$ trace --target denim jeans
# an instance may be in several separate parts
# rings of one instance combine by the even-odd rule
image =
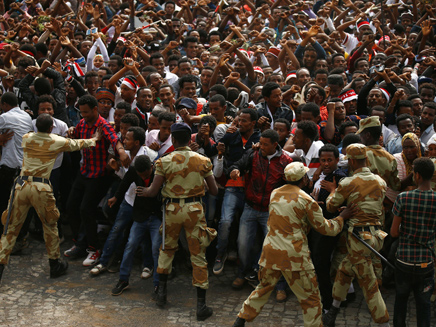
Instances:
[[[159,282],[159,276],[157,272],[159,253],[159,249],[162,242],[162,238],[159,231],[162,221],[156,216],[151,215],[145,222],[134,222],[131,228],[127,245],[126,245],[120,269],[120,280],[127,281],[129,280],[130,274],[132,268],[134,256],[137,249],[143,241],[149,239],[151,242],[151,251],[154,265],[153,276],[153,282],[154,286],[158,286]],[[146,262],[150,262],[152,260],[145,260]]]
[[[228,245],[228,241],[231,225],[238,210],[242,211],[244,203],[245,194],[244,188],[238,187],[227,187],[225,190],[222,207],[221,217],[219,223],[217,241],[217,252],[218,256],[222,256],[225,252]]]
[[[100,259],[100,263],[105,266],[107,266],[111,257],[114,252],[118,247],[120,243],[123,238],[124,232],[129,226],[132,222],[133,207],[123,200],[121,204],[115,221],[103,247],[103,252]]]
[[[248,271],[253,267],[255,259],[259,254],[253,254],[252,251],[257,232],[258,226],[259,224],[261,226],[264,238],[267,233],[267,223],[269,215],[268,211],[264,212],[255,210],[246,203],[240,221],[238,240],[238,250],[240,262],[238,274],[238,277],[243,278]]]
[[[409,293],[413,291],[416,304],[417,327],[429,327],[431,320],[431,304],[430,300],[434,287],[434,263],[425,268],[414,266],[408,266],[396,261],[396,271],[395,275],[396,281],[396,293],[394,309],[394,317],[393,322],[395,327],[406,327],[406,319]]]

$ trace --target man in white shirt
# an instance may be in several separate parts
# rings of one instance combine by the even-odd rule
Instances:
[[[158,119],[160,127],[159,129],[149,131],[148,135],[147,133],[146,145],[151,149],[158,152],[160,158],[164,154],[174,151],[174,147],[171,140],[171,125],[176,122],[176,117],[174,113],[164,112],[159,115]]]

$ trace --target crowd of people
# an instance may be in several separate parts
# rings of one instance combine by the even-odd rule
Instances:
[[[192,262],[193,284],[198,290],[197,320],[207,319],[213,312],[205,303],[208,281],[206,247],[215,258],[209,262],[213,274],[222,274],[227,260],[237,261],[238,271],[231,286],[237,291],[248,283],[256,288],[242,307],[234,326],[242,326],[256,317],[274,289],[277,302],[285,302],[292,289],[303,308],[305,326],[334,326],[341,303],[354,297],[353,278],[360,284],[374,321],[382,326],[389,326],[389,316],[379,286],[396,286],[394,326],[405,326],[409,292],[415,292],[418,326],[430,326],[431,298],[435,288],[436,182],[436,47],[436,8],[430,3],[413,0],[364,1],[218,0],[126,0],[93,1],[61,0],[0,1],[0,71],[1,83],[0,148],[0,207],[4,232],[0,244],[0,278],[11,254],[18,253],[29,244],[29,232],[45,239],[52,278],[66,273],[68,262],[61,258],[60,244],[65,238],[59,216],[71,231],[74,245],[62,254],[71,260],[81,258],[93,277],[108,271],[119,271],[119,279],[111,295],[120,295],[128,286],[134,258],[139,247],[142,253],[142,278],[153,280],[153,298],[160,307],[166,304],[167,281],[174,272],[172,260],[178,251]],[[101,240],[101,224],[110,225],[108,237]]]

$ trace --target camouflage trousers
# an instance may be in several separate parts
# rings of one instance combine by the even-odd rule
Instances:
[[[193,269],[193,273],[192,282],[193,286],[207,289],[209,285],[208,280],[208,275],[207,262],[205,256],[206,249],[210,242],[215,238],[217,234],[215,230],[207,227],[202,204],[199,202],[184,203],[182,198],[180,203],[169,203],[166,205],[165,220],[165,250],[160,249],[157,272],[160,274],[170,274],[172,269],[172,263],[174,255],[178,248],[178,243],[179,237],[182,227],[184,228],[189,249],[191,262]]]
[[[60,258],[60,252],[57,222],[59,218],[59,212],[56,206],[51,186],[46,184],[27,181],[22,185],[16,184],[15,188],[11,191],[15,193],[12,205],[12,209],[6,235],[2,235],[0,243],[0,264],[8,264],[10,254],[15,244],[18,235],[26,219],[29,208],[34,207],[42,223],[46,248],[49,259],[56,259]],[[1,218],[3,225],[5,225],[9,208],[11,204],[9,200],[8,208],[3,213]]]
[[[375,323],[384,323],[389,321],[389,315],[384,301],[380,292],[376,275],[374,271],[372,256],[372,252],[362,244],[349,232],[347,242],[347,246],[348,252],[346,256],[342,261],[336,275],[333,287],[333,299],[340,301],[344,301],[353,278],[356,278],[364,294],[370,313]],[[384,236],[382,231],[374,229],[372,226],[370,232],[360,232],[360,237],[366,241],[371,246],[378,251],[382,248]]]
[[[304,327],[317,327],[322,326],[322,307],[316,274],[315,270],[299,271],[286,271],[274,270],[261,267],[258,277],[260,282],[254,291],[250,295],[244,303],[238,315],[239,317],[244,319],[249,322],[256,318],[268,300],[277,283],[283,274],[289,286],[298,299],[303,311]]]

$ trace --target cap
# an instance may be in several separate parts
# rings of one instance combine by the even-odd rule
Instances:
[[[294,78],[296,79],[297,78],[296,73],[296,71],[292,71],[294,72],[291,72],[286,76],[285,83],[289,82],[287,81]]]
[[[309,168],[304,166],[303,163],[299,162],[293,162],[289,164],[288,164],[285,169],[284,171],[285,177],[286,180],[291,182],[298,181],[304,177],[305,175],[309,170]]]
[[[358,97],[353,88],[350,90],[340,94],[339,97],[342,101],[344,103],[355,100],[357,100]]]
[[[182,106],[189,109],[197,109],[197,104],[193,99],[189,98],[184,98],[179,102],[178,107]]]
[[[280,49],[279,49],[275,47],[270,47],[267,53],[269,53],[276,57],[277,59],[280,53]]]
[[[346,158],[349,159],[363,159],[367,158],[366,151],[366,146],[360,143],[353,143],[355,144],[350,144],[346,149]]]
[[[185,123],[175,123],[171,125],[171,133],[180,132],[187,132],[192,133],[190,126]]]
[[[253,68],[255,72],[260,73],[264,75],[263,69],[262,68],[258,66],[254,66]]]
[[[358,29],[359,31],[361,27],[365,25],[369,25],[368,26],[370,25],[368,21],[360,21],[360,22],[356,24],[357,31]]]
[[[104,99],[108,99],[114,103],[115,101],[115,95],[110,89],[104,88],[98,88],[96,92],[96,99],[99,100]]]
[[[371,127],[380,126],[380,121],[378,116],[370,116],[370,117],[360,120],[359,128],[356,134],[360,134],[364,129]]]

